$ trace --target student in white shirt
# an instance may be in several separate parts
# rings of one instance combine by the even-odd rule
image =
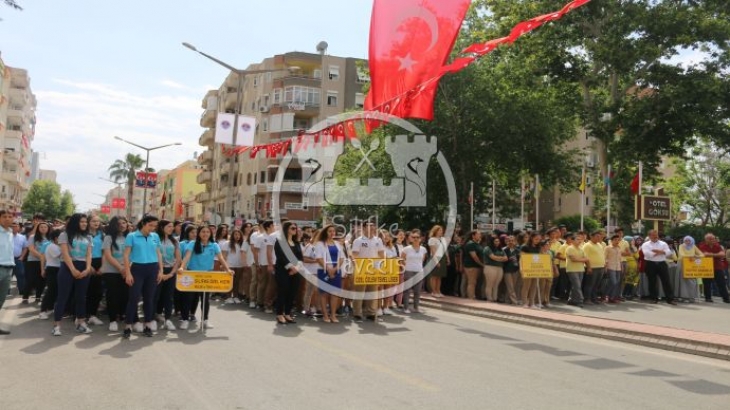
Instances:
[[[423,270],[423,265],[427,255],[426,249],[421,246],[421,230],[415,229],[410,232],[410,237],[411,245],[404,248],[401,252],[401,257],[404,261],[405,265],[404,279],[406,283]],[[413,312],[419,312],[420,294],[420,282],[412,284],[404,290],[403,303],[404,309],[404,313],[411,313],[409,306],[409,300],[411,292],[414,294],[413,307]]]
[[[49,319],[52,314],[57,297],[57,276],[61,262],[61,250],[58,244],[58,240],[61,230],[51,230],[48,235],[48,239],[51,243],[46,248],[44,253],[45,261],[45,266],[44,275],[46,282],[46,290],[43,296],[41,304],[41,310],[39,318],[44,320]]]
[[[373,222],[366,222],[363,227],[363,235],[359,237],[353,242],[352,253],[353,258],[374,258],[385,259],[385,249],[382,240],[376,234],[376,228]],[[377,321],[377,311],[378,299],[374,299],[368,301],[365,305],[365,312],[367,319]],[[363,299],[360,295],[353,303],[354,314],[353,318],[356,323],[362,321],[363,316]],[[368,292],[377,292],[377,285],[358,285],[353,287],[354,291],[359,293]]]

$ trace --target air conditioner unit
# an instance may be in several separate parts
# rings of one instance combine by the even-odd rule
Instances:
[[[264,113],[269,112],[269,108],[270,107],[266,106],[263,105],[259,107],[259,112],[260,112]]]

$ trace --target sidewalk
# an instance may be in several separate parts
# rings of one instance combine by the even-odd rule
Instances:
[[[582,309],[567,305],[561,302],[548,309],[528,309],[523,307],[480,301],[474,301],[453,297],[434,298],[429,295],[422,297],[421,305],[438,309],[554,330],[642,345],[650,347],[726,360],[730,359],[730,306],[717,299],[716,303],[682,304],[676,306],[630,301],[617,305],[595,305]]]

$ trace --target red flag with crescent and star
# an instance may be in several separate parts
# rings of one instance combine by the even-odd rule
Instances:
[[[433,103],[436,87],[429,87],[428,81],[437,77],[448,58],[470,4],[470,0],[375,0],[372,13],[370,33],[369,58],[371,85],[365,104],[365,109],[382,111],[403,118],[420,118],[429,120],[433,119]]]

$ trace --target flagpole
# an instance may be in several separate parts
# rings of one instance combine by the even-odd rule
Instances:
[[[537,232],[539,229],[539,197],[540,189],[539,174],[535,174],[535,198],[536,208],[535,221],[536,223],[534,231]]]
[[[492,231],[494,232],[496,229],[496,181],[497,180],[493,179],[492,186]]]
[[[520,219],[522,224],[522,228],[524,231],[525,219],[525,208],[524,210],[525,204],[525,180],[524,173],[521,177],[521,204]]]
[[[586,175],[585,162],[582,168],[581,180],[580,201],[581,201],[580,206],[580,230],[583,231],[584,229],[585,198],[586,184]]]
[[[470,185],[470,225],[472,231],[475,227],[474,222],[474,195],[473,182],[471,182]]]
[[[636,206],[637,209],[641,201],[642,190],[643,178],[643,162],[639,160],[639,167],[638,172],[639,176],[638,185],[638,189],[636,197],[636,201],[639,203]],[[640,211],[638,215],[639,229],[641,231],[643,231],[643,223],[641,217],[641,213]]]
[[[610,234],[611,218],[611,164],[608,164],[607,171],[607,177],[606,181],[607,185],[607,219],[606,234]]]

